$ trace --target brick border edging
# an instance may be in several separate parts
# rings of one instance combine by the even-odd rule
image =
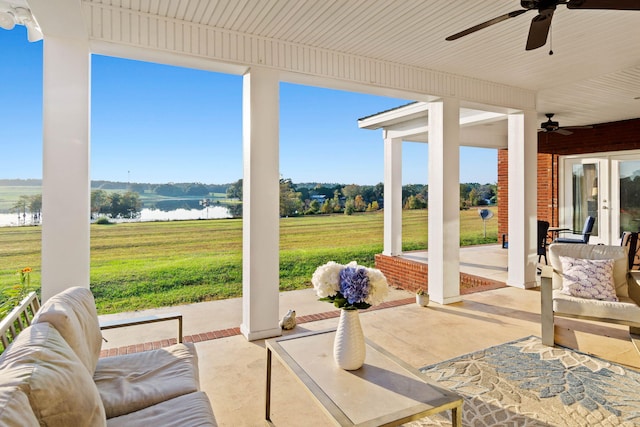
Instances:
[[[106,349],[100,352],[100,358],[137,353],[169,346],[178,343],[176,338],[162,340]],[[468,282],[463,283],[461,273],[461,295],[463,295],[506,287],[505,283],[490,280],[476,276],[468,275]],[[241,334],[239,327],[230,328],[184,336],[182,341],[186,342],[195,343],[233,336]],[[340,310],[332,310],[325,312],[300,316],[296,318],[297,323],[299,324],[340,317]],[[415,302],[415,298],[405,298],[402,299],[384,302],[377,306],[369,308],[368,311],[372,311],[406,305]]]
[[[100,357],[108,357],[120,355],[136,353],[166,347],[177,343],[177,339],[174,338],[113,348],[100,351]],[[183,341],[194,343],[222,338],[233,336],[241,334],[239,327],[225,329],[191,335],[187,335],[183,337]],[[330,311],[296,317],[297,324],[299,324],[340,317],[340,310],[334,310]],[[369,308],[368,311],[400,306],[415,302],[415,298],[408,298],[392,301],[384,302],[377,306]]]

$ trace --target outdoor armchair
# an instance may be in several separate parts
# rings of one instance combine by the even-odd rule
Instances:
[[[542,341],[544,345],[555,346],[554,326],[556,317],[564,317],[612,323],[629,326],[630,338],[640,353],[640,271],[629,271],[628,258],[628,248],[623,246],[559,244],[554,243],[549,246],[550,266],[543,266],[541,280],[541,317]],[[608,275],[595,272],[589,264],[589,259],[601,265],[612,263],[611,271]],[[607,278],[606,282],[611,298],[604,298],[597,293],[604,287],[603,277]],[[579,286],[571,288],[576,281]],[[584,264],[584,271],[578,270]],[[589,292],[595,288],[598,292]]]
[[[579,234],[583,237],[579,238],[567,238],[559,237],[554,240],[554,243],[567,243],[588,244],[594,225],[595,221],[595,217],[588,216],[585,221],[582,232],[576,231],[564,231],[560,230],[559,232],[570,232],[574,234]]]

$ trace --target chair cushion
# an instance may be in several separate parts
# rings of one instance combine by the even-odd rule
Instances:
[[[635,323],[640,328],[640,308],[631,298],[620,297],[618,302],[592,300],[571,296],[564,294],[559,290],[553,290],[553,309],[556,314],[565,314],[577,316],[585,316],[603,319],[612,319]]]
[[[567,244],[553,243],[549,248],[550,262],[554,271],[552,281],[553,289],[557,290],[562,289],[562,264],[559,258],[561,256],[565,256],[584,259],[614,259],[613,273],[616,295],[620,298],[629,296],[627,283],[628,263],[627,248],[620,246],[592,245],[580,244]]]
[[[0,425],[7,427],[39,427],[40,425],[29,403],[28,396],[17,386],[2,386],[0,389]]]
[[[98,391],[91,377],[82,363],[57,330],[47,323],[32,324],[32,325],[21,332],[14,341],[0,357],[0,383],[7,387],[18,387],[28,398],[31,407],[40,424],[49,427],[62,426],[106,426],[106,417]]]
[[[210,402],[207,396],[204,392],[194,392],[171,399],[133,413],[109,419],[107,422],[107,427],[144,427],[155,426],[172,427],[195,426],[217,426]]]
[[[563,280],[561,292],[568,295],[584,298],[608,301],[618,301],[615,291],[613,279],[613,271],[614,259],[595,260],[575,258],[563,256],[558,257],[562,264],[562,276]]]
[[[75,352],[91,375],[94,373],[102,345],[102,337],[93,295],[89,289],[81,287],[72,287],[52,297],[44,303],[34,318],[33,323],[46,322],[54,326]]]
[[[94,376],[94,380],[97,386],[105,408],[107,419],[130,413],[178,396],[199,390],[199,382],[198,361],[195,346],[191,343],[183,343],[164,348],[119,356],[101,358],[98,362]]]

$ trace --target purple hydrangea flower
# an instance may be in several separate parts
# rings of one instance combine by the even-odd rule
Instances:
[[[369,291],[369,280],[366,269],[364,268],[345,267],[340,273],[340,292],[347,300],[351,304],[363,302],[368,295]]]

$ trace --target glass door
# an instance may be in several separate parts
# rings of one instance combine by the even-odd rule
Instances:
[[[636,159],[627,157],[616,157],[612,159],[612,176],[616,178],[612,180],[612,192],[615,196],[612,201],[611,211],[615,213],[612,223],[612,228],[617,235],[621,236],[624,231],[640,231],[640,159]]]
[[[624,231],[640,231],[640,151],[634,151],[603,153],[601,157],[566,157],[562,159],[563,165],[560,170],[560,186],[561,190],[559,210],[560,226],[580,231],[587,216],[595,216],[596,222],[589,243],[615,245],[620,243],[621,236]]]
[[[560,225],[578,232],[582,231],[586,218],[590,216],[597,218],[589,241],[590,245],[600,243],[609,244],[610,236],[609,183],[608,159],[566,159],[565,165],[564,194],[564,202],[561,206],[560,215]]]

